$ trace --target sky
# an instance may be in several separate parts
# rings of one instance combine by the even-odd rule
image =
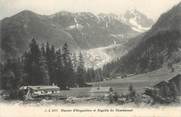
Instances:
[[[181,2],[181,0],[0,0],[0,19],[11,16],[23,10],[31,10],[37,13],[44,15],[48,15],[53,14],[57,12],[64,11],[79,12],[83,12],[83,11],[87,12],[91,12],[96,14],[101,13],[107,13],[124,14],[127,10],[132,9],[136,9],[141,12],[148,16],[148,17],[153,19],[156,20],[160,15],[168,10],[172,7],[180,2]]]

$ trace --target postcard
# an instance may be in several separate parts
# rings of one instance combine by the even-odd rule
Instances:
[[[181,0],[80,0],[0,0],[0,117],[83,117],[93,117],[97,116],[116,117],[181,117]]]

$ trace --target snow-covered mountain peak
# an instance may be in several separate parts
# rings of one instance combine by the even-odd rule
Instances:
[[[152,26],[154,22],[153,20],[149,18],[145,15],[139,11],[135,9],[131,9],[127,11],[124,15],[122,19],[124,19],[123,21],[125,22],[132,27],[132,29],[138,32],[144,32],[150,29]]]

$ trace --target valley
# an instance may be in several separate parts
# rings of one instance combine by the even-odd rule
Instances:
[[[96,14],[89,12],[74,12],[62,11],[49,15],[41,15],[29,10],[22,11],[14,15],[1,20],[0,41],[0,73],[3,75],[0,78],[0,88],[3,89],[0,93],[0,98],[3,97],[5,102],[9,100],[14,104],[13,100],[22,100],[21,103],[28,102],[48,103],[69,104],[93,103],[105,104],[105,103],[122,105],[131,103],[138,104],[148,104],[152,105],[157,104],[180,104],[181,86],[181,2],[161,15],[156,22],[139,11],[135,9],[129,10],[123,14],[104,13]]]

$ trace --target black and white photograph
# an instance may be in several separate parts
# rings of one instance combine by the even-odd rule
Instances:
[[[150,109],[161,110],[163,115],[155,114],[140,116],[138,113],[135,117],[181,117],[181,0],[0,0],[0,117],[26,117],[38,117],[38,111],[42,112],[48,117],[48,114],[54,114],[58,117],[62,117],[64,114],[74,113],[79,117],[79,113],[84,113],[87,117],[86,113],[101,113],[111,117],[115,113],[119,116],[124,117],[128,117],[126,113],[136,113],[137,109]],[[24,109],[29,111],[33,108],[37,108],[32,111],[35,114],[22,114]],[[85,105],[88,108],[77,108]],[[72,109],[64,108],[65,106]],[[175,114],[171,110],[175,110]]]

